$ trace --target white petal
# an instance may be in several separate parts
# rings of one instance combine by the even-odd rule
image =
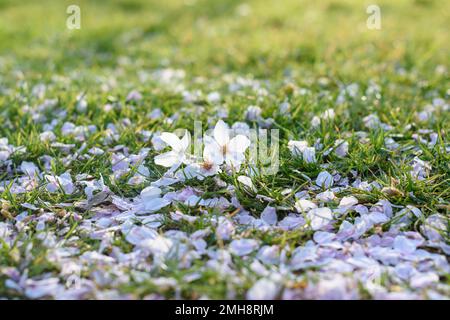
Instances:
[[[333,217],[332,215],[332,211],[328,208],[324,207],[325,208],[318,208],[310,210],[307,215],[310,220],[310,223],[313,230],[319,230],[328,225],[331,221]]]
[[[223,217],[219,217],[219,222],[216,229],[216,234],[219,239],[225,240],[229,240],[232,234],[235,230],[235,227],[231,221]]]
[[[179,162],[179,156],[176,152],[172,151],[170,151],[157,156],[154,159],[155,164],[160,165],[166,167],[170,167],[174,165]]]
[[[187,150],[190,144],[190,138],[191,140],[190,134],[186,129],[186,131],[182,139],[181,138],[181,142],[182,150]]]
[[[311,201],[306,199],[299,199],[295,204],[296,211],[300,213],[309,211],[309,210],[317,208],[317,205]]]
[[[170,204],[170,202],[165,199],[161,198],[155,198],[144,202],[144,208],[145,212],[153,212],[158,210]]]
[[[258,243],[256,240],[252,239],[240,239],[238,240],[233,240],[230,244],[230,251],[234,254],[240,256],[244,256],[249,254],[256,249],[257,249]]]
[[[246,296],[248,300],[272,300],[276,298],[279,290],[277,285],[272,281],[268,279],[262,279],[258,280],[253,286],[253,287],[249,289]]]
[[[261,220],[270,225],[275,225],[277,222],[277,216],[275,208],[268,206],[263,210],[263,211],[261,214]]]
[[[152,199],[155,198],[160,197],[161,193],[161,189],[156,187],[150,186],[148,186],[142,190],[140,194],[143,201],[147,201]]]
[[[339,207],[345,207],[354,206],[354,205],[358,204],[358,199],[353,196],[347,196],[342,198],[339,204]]]
[[[144,226],[135,226],[130,230],[125,239],[130,243],[134,245],[138,245],[143,241],[147,239],[153,239],[157,237],[158,233],[154,230]]]
[[[249,177],[245,176],[239,176],[237,179],[239,182],[249,189],[253,191],[256,191],[256,189],[253,184],[252,181]]]
[[[221,165],[223,163],[224,159],[221,147],[219,146],[215,140],[209,137],[205,137],[205,145],[203,153],[203,157],[205,161],[211,162],[217,165]]]
[[[160,137],[161,137],[161,141],[162,140],[167,144],[175,151],[179,151],[181,150],[183,146],[181,141],[175,134],[167,132],[163,132]]]
[[[290,140],[288,143],[288,147],[291,152],[294,156],[300,156],[303,152],[308,146],[308,145],[307,141],[300,141]]]
[[[34,163],[30,162],[23,161],[20,167],[22,172],[23,172],[27,175],[33,177],[34,175],[39,173],[39,169],[38,168]]]
[[[237,153],[244,153],[246,149],[250,146],[250,141],[246,136],[242,135],[237,135],[236,137],[232,138],[229,142],[227,146],[227,150],[230,152]]]
[[[176,176],[180,178],[181,179],[191,179],[196,178],[201,176],[201,170],[198,164],[191,164],[182,169],[178,170],[176,174]]]
[[[330,242],[334,239],[336,235],[333,233],[321,231],[316,231],[313,236],[314,241],[319,244],[329,243]]]
[[[240,165],[245,161],[245,157],[244,154],[240,153],[231,153],[227,152],[225,161],[227,165],[234,168],[237,171],[239,171]]]
[[[412,253],[416,250],[416,246],[417,246],[414,240],[409,239],[404,236],[397,236],[394,241],[393,245],[395,250],[399,251],[399,252],[407,254]]]
[[[316,185],[318,185],[320,187],[327,189],[331,187],[332,187],[334,181],[333,176],[326,171],[321,171],[323,172],[320,172],[316,180]]]
[[[337,139],[335,143],[336,149],[335,147],[335,152],[338,157],[342,158],[346,156],[348,152],[349,143],[348,142],[341,139]]]
[[[219,120],[216,125],[214,129],[214,137],[217,142],[220,146],[225,146],[229,141],[229,128],[227,124],[223,121]]]

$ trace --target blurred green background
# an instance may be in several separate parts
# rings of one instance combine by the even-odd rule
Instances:
[[[12,60],[23,68],[38,72],[78,70],[95,68],[114,67],[120,57],[128,57],[135,68],[151,68],[165,66],[184,69],[195,75],[212,75],[224,72],[251,73],[256,76],[277,78],[293,68],[318,75],[323,74],[340,78],[364,77],[368,79],[390,70],[398,63],[407,70],[414,68],[423,73],[434,72],[437,65],[448,65],[449,55],[448,33],[450,1],[418,0],[376,1],[381,8],[382,30],[369,30],[366,26],[367,15],[366,8],[375,1],[328,0],[318,1],[287,0],[251,1],[222,0],[218,1],[194,0],[119,0],[89,1],[43,0],[39,1],[23,0],[0,0],[0,55],[5,59]],[[67,30],[66,25],[66,9],[71,3],[81,7],[81,30]]]

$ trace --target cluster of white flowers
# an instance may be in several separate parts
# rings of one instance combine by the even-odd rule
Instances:
[[[204,135],[204,146],[201,160],[197,159],[193,156],[189,154],[191,142],[190,136],[188,130],[181,139],[173,133],[163,132],[160,136],[161,140],[170,146],[171,150],[160,155],[156,156],[154,160],[156,164],[169,168],[168,173],[174,173],[179,179],[188,178],[196,178],[201,180],[206,177],[215,175],[221,171],[223,167],[232,169],[238,171],[245,160],[245,152],[250,145],[250,141],[245,135],[238,134],[231,138],[231,131],[228,125],[223,121],[219,119],[213,130],[213,136]],[[180,168],[183,164],[185,166]]]

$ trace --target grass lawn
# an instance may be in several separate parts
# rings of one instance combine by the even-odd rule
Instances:
[[[156,0],[61,1],[0,0],[0,298],[55,299],[388,299],[450,299],[449,231],[450,193],[450,127],[449,34],[450,2],[431,0],[376,1],[381,13],[381,29],[368,29],[366,8],[374,1],[329,0],[319,1]],[[271,138],[272,163],[251,162],[252,131],[261,138],[264,129],[278,133],[279,140]],[[193,157],[180,139],[187,129],[193,143],[198,123],[207,136],[198,158]],[[67,6],[74,4],[80,8],[80,29],[67,29]],[[263,170],[276,162],[275,175]],[[236,145],[223,138],[229,134],[235,137]]]

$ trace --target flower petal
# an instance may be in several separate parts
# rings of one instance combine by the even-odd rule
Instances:
[[[221,165],[223,163],[224,159],[222,151],[222,149],[215,140],[211,138],[206,136],[204,140],[205,141],[205,145],[203,153],[203,157],[205,161],[208,161],[213,163],[217,165]]]
[[[227,151],[235,153],[244,153],[246,149],[250,146],[250,141],[246,136],[242,135],[238,135],[236,136],[230,140],[227,146]]]
[[[233,153],[227,152],[225,161],[227,165],[234,168],[234,169],[238,171],[242,163],[245,161],[245,157],[243,153],[239,153],[235,152]]]
[[[171,167],[180,161],[177,153],[173,151],[169,151],[169,152],[164,153],[155,157],[154,160],[155,164],[160,165],[166,167]]]
[[[161,189],[153,186],[148,186],[142,190],[140,194],[143,201],[147,201],[155,198],[160,197],[161,193]]]
[[[213,132],[214,136],[215,139],[220,146],[225,146],[229,141],[229,128],[227,124],[223,121],[219,120],[216,125]]]
[[[186,130],[186,131],[182,139],[181,138],[181,142],[182,150],[187,150],[190,144],[191,137],[189,131]]]
[[[167,132],[163,132],[160,137],[161,139],[162,140],[171,147],[174,151],[178,151],[182,150],[182,143],[181,141],[175,134]]]
[[[165,199],[161,198],[156,198],[143,202],[144,208],[144,212],[141,213],[146,213],[153,212],[159,210],[164,207],[170,204],[170,202]]]

